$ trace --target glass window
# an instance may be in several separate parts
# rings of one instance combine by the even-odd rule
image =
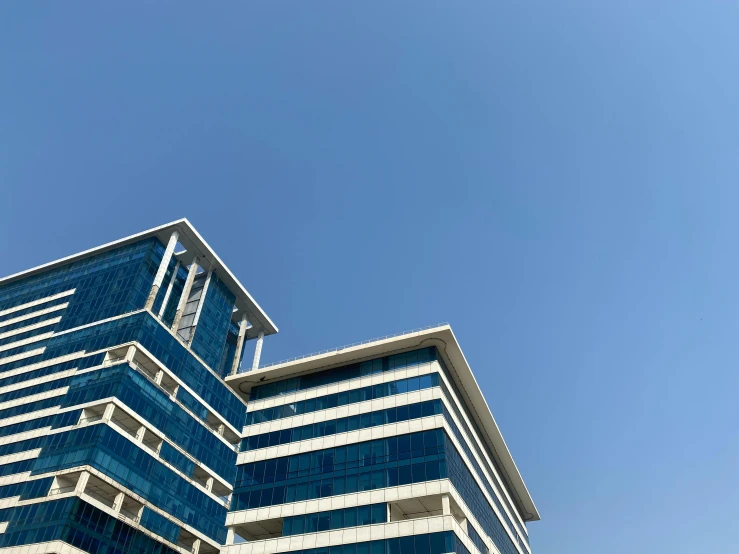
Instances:
[[[400,548],[401,553],[405,554],[410,553],[415,551],[414,538],[413,536],[408,536],[399,538]]]
[[[318,515],[318,525],[317,529],[319,532],[329,530],[330,526],[331,518],[329,512],[323,512]]]
[[[344,527],[344,510],[333,510],[330,514],[330,529],[339,529]]]
[[[357,521],[357,508],[353,507],[354,508],[348,508],[344,510],[344,525],[347,527],[353,527],[358,525]]]
[[[387,520],[387,508],[386,504],[376,504],[371,507],[371,524],[385,523]]]

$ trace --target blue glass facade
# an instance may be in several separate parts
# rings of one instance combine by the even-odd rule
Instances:
[[[159,264],[164,253],[164,247],[157,239],[148,239],[93,257],[85,259],[0,287],[0,311],[75,289],[74,294],[59,300],[26,309],[30,313],[52,306],[68,302],[68,306],[62,313],[63,318],[52,330],[60,331],[130,312],[143,307]],[[24,312],[15,312],[3,317],[7,320],[17,317]]]
[[[444,432],[440,429],[415,433],[266,460],[238,466],[231,509],[248,509],[364,491],[437,479],[447,476],[444,449]]]
[[[266,422],[327,409],[414,391],[427,389],[432,387],[439,386],[439,376],[435,373],[407,378],[332,394],[264,409],[247,412],[246,425]]]
[[[127,364],[124,363],[75,377],[63,402],[64,407],[115,396],[149,423],[161,431],[172,441],[193,457],[209,466],[229,482],[233,478],[236,456],[234,450],[217,437],[208,429],[170,399],[168,395]]]
[[[356,378],[395,370],[423,363],[428,363],[436,359],[437,355],[434,346],[405,353],[393,355],[313,373],[303,376],[280,380],[263,385],[254,386],[251,390],[251,400],[260,400],[303,390]]]
[[[92,554],[179,554],[177,551],[153,539],[118,519],[75,497],[41,503],[36,503],[0,511],[0,518],[9,523],[6,532],[0,536],[0,548],[59,540]]]
[[[313,412],[325,409],[435,386],[441,386],[468,437],[474,437],[453,398],[462,398],[442,359],[434,347],[431,347],[402,354],[389,356],[314,373],[306,376],[278,381],[252,388],[252,399],[262,399],[279,396],[317,386],[329,384],[436,360],[454,388],[454,396],[447,388],[436,373],[367,387],[358,388],[312,399],[275,406],[247,413],[246,424],[250,425]],[[250,450],[287,443],[349,430],[348,420],[352,420],[354,429],[394,422],[394,410],[389,413],[368,413],[341,421],[342,431],[337,430],[338,421],[318,424],[251,436],[242,441],[242,450]],[[487,475],[495,475],[479,445],[463,436],[449,414],[445,413],[446,418],[463,448],[508,528],[520,542],[528,544],[528,536],[524,526],[512,520],[504,510],[502,502],[512,513],[516,513],[498,484],[488,479],[469,449],[473,448],[486,467]],[[491,528],[497,529],[497,539],[504,543],[510,540],[503,529],[490,522]],[[498,474],[503,475],[492,454],[488,453],[488,457],[496,468]],[[479,435],[479,430],[468,412],[467,417]],[[498,517],[491,512],[496,522]]]
[[[442,429],[426,431],[393,437],[246,464],[238,466],[232,509],[241,510],[314,499],[448,478],[460,493],[487,535],[491,537],[502,554],[517,554],[517,550],[489,502],[454,446]]]
[[[135,312],[129,316],[76,330],[20,347],[16,349],[23,352],[36,350],[40,347],[46,347],[44,352],[24,359],[4,364],[0,368],[3,372],[39,362],[84,351],[94,351],[133,341],[137,341],[180,378],[217,412],[239,430],[243,425],[245,416],[245,406],[223,381],[213,374],[201,363],[168,331],[147,312]],[[0,353],[0,361],[4,357],[7,351]]]
[[[284,518],[282,536],[289,536],[297,534],[311,533],[373,524],[386,523],[388,519],[388,507],[384,502],[379,504],[367,505],[288,517]]]
[[[0,547],[61,540],[91,553],[174,553],[183,528],[198,532],[216,544],[225,542],[225,503],[204,487],[207,476],[216,476],[228,484],[235,478],[236,448],[213,430],[213,418],[221,418],[239,431],[245,419],[245,405],[222,380],[224,368],[232,362],[235,348],[228,340],[235,297],[214,271],[208,293],[203,300],[201,318],[190,349],[169,331],[188,271],[171,258],[150,312],[143,309],[166,249],[154,236],[0,285],[0,387],[14,386],[14,390],[0,393],[0,403],[17,403],[0,410],[0,420],[19,415],[22,419],[1,427],[0,456],[26,453],[26,459],[0,465],[0,476],[7,477],[30,471],[31,480],[0,487],[0,498],[36,499],[33,504],[0,510],[0,522],[8,522],[6,533],[0,535]],[[62,470],[75,477],[88,468],[101,473],[144,502],[135,523],[161,537],[161,541],[78,498],[55,499],[54,476]],[[113,397],[162,435],[155,452],[104,421],[96,423],[81,421],[83,404],[104,406]],[[139,343],[188,388],[166,389],[136,365],[124,360],[104,364],[106,352],[96,352],[132,342]],[[161,321],[157,320],[170,281],[173,285]],[[14,435],[30,431],[41,432],[38,436],[12,441]]]
[[[188,523],[205,534],[217,540],[225,539],[224,524],[226,508],[214,500],[167,467],[142,448],[137,446],[108,426],[98,424],[47,436],[40,455],[34,464],[33,473],[42,474],[84,465],[88,465],[109,476],[119,483],[184,522]]]
[[[246,451],[316,438],[388,424],[442,414],[442,402],[438,400],[430,400],[423,402],[415,403],[402,406],[384,409],[311,424],[252,436],[242,440],[242,450]]]

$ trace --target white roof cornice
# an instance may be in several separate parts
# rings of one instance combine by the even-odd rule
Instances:
[[[235,295],[237,311],[234,320],[240,320],[241,314],[246,311],[251,326],[248,332],[248,338],[256,337],[260,329],[267,335],[277,333],[278,329],[264,311],[187,219],[183,218],[179,220],[157,227],[90,249],[0,279],[0,286],[6,285],[18,280],[30,277],[75,261],[106,252],[151,237],[157,237],[165,246],[174,230],[179,231],[179,242],[187,251],[175,255],[185,264],[189,264],[195,256],[199,256],[199,265],[207,270],[215,270],[218,276]]]

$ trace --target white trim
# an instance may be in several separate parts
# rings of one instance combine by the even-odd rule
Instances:
[[[103,481],[113,488],[123,493],[128,497],[143,505],[204,541],[213,546],[219,546],[216,542],[185,522],[170,514],[128,488],[114,478],[91,466],[82,464],[71,468],[34,475],[31,480],[74,474],[85,472]],[[174,544],[130,519],[116,512],[111,508],[99,502],[85,492],[69,491],[71,492],[50,497],[48,496],[20,501],[18,497],[10,497],[15,500],[14,505],[24,505],[35,504],[68,497],[78,496],[84,501],[121,520],[125,523],[169,545]],[[181,547],[177,549],[184,553],[189,552]]]
[[[226,519],[226,527],[233,527],[273,519],[341,509],[377,503],[390,503],[447,494],[451,496],[454,501],[462,511],[467,519],[471,521],[483,538],[487,538],[486,544],[490,547],[493,553],[499,552],[492,539],[486,533],[481,525],[465,502],[463,497],[456,489],[448,477],[438,480],[398,486],[333,496],[325,498],[293,502],[262,508],[255,508],[229,512]]]
[[[70,289],[70,290],[52,295],[47,297],[29,302],[3,310],[0,310],[0,316],[3,316],[12,313],[31,307],[49,302],[61,298],[74,294],[77,289]],[[12,276],[0,280],[2,282],[11,279]]]
[[[59,406],[54,406],[37,411],[25,413],[10,417],[0,421],[0,426],[4,427],[52,415],[62,412],[59,408]],[[10,435],[4,437],[0,437],[0,445],[16,442],[29,438],[33,438],[31,435],[25,436],[26,433],[34,433],[39,430],[37,429],[27,431]],[[17,437],[24,435],[24,439],[18,439]],[[45,427],[41,429],[46,429],[49,427]],[[9,440],[11,436],[13,440]]]
[[[220,484],[232,491],[234,486],[226,480],[214,470],[188,452],[183,448],[174,442],[171,438],[148,421],[116,397],[108,397],[110,398],[96,401],[85,405],[85,407],[114,403],[116,408],[126,412],[127,416],[146,428],[150,432],[169,444],[186,458],[218,480]],[[156,458],[182,477],[195,485],[198,489],[207,494],[220,503],[222,503],[221,498],[210,491],[207,490],[167,461],[157,455]],[[124,436],[138,446],[142,446],[126,434]],[[151,451],[144,449],[147,453],[151,454]],[[74,409],[80,409],[76,405]],[[117,433],[119,431],[114,427]]]
[[[280,430],[289,429],[302,426],[381,410],[441,398],[441,387],[432,387],[426,389],[398,394],[327,409],[251,425],[244,428],[244,438]]]
[[[453,398],[447,398],[442,393],[442,398],[446,404],[455,403],[459,412],[465,420],[465,423],[474,436],[469,437],[463,426],[458,420],[455,410],[449,409],[450,415],[455,422],[461,432],[468,442],[476,441],[478,448],[470,448],[477,460],[477,462],[484,473],[484,477],[491,481],[498,496],[505,495],[505,499],[500,498],[501,502],[509,516],[521,527],[525,528],[525,523],[516,509],[515,514],[511,515],[507,505],[515,506],[515,503],[511,497],[507,486],[499,475],[494,463],[490,459],[485,448],[470,422],[454,391],[443,372],[440,372],[441,377],[445,384],[446,388],[451,394]],[[489,475],[485,464],[483,464],[479,458],[478,449],[485,456],[487,465],[492,470],[493,474]]]
[[[326,385],[322,385],[286,394],[259,400],[250,400],[247,404],[247,412],[251,412],[333,394],[399,380],[428,374],[441,371],[439,366],[434,366],[434,362],[424,362],[419,364],[359,377]]]
[[[473,554],[480,554],[476,547],[453,516],[449,515],[441,515],[425,518],[420,518],[388,523],[349,528],[248,542],[236,545],[222,546],[221,554],[259,554],[271,552],[278,552],[283,553],[323,546],[332,546],[407,536],[445,531],[452,531],[464,543],[466,548]]]
[[[0,404],[0,411],[32,403],[38,401],[65,395],[69,387],[67,385],[59,388],[44,392],[22,397],[17,399],[1,403]],[[0,420],[0,426],[5,424]]]
[[[239,453],[236,464],[240,465],[279,457],[288,456],[378,439],[394,436],[439,428],[443,427],[443,415],[434,415],[406,421],[388,424],[321,437]]]
[[[54,373],[31,379],[24,380],[13,384],[0,387],[0,395],[17,390],[19,390],[47,382],[51,382],[75,375],[77,371],[77,368],[72,368],[70,369],[64,370]]]
[[[66,303],[59,304],[54,306],[19,316],[15,318],[10,319],[0,322],[0,327],[2,327],[19,322],[50,313],[66,309],[70,305],[67,301]]]
[[[52,337],[54,334],[53,330],[49,332],[43,333],[14,342],[5,344],[0,346],[0,352],[4,352],[12,349],[18,347],[24,346]]]
[[[41,452],[42,448],[36,448],[11,454],[0,456],[0,465],[4,465],[6,464],[29,459],[37,458]]]
[[[86,351],[79,351],[74,353],[68,354],[55,358],[45,360],[0,373],[0,380],[17,375],[29,372],[46,367],[62,363],[87,356]],[[92,355],[101,351],[90,353]]]
[[[388,487],[366,491],[342,494],[323,498],[291,502],[262,508],[252,508],[229,512],[226,519],[226,526],[232,526],[278,518],[290,517],[296,515],[328,511],[377,503],[391,502],[450,493],[454,486],[448,478],[443,478],[438,480]]]
[[[508,527],[483,482],[486,475],[479,475],[442,414],[412,420],[341,433],[259,449],[238,453],[237,466],[280,457],[301,454],[346,445],[438,428],[444,429],[465,464],[502,525],[506,529],[513,544],[518,545],[515,535]],[[439,386],[421,391],[416,391],[405,395],[416,395],[431,390],[435,398],[440,398],[447,406],[449,402],[444,396]],[[387,399],[401,400],[396,405],[409,404],[411,399],[401,399],[396,395]],[[508,516],[515,524],[516,520],[511,517],[504,500],[497,498]],[[530,546],[522,541],[525,550],[530,552]],[[322,416],[326,412],[337,409],[333,408],[322,411]],[[367,405],[377,400],[358,403]],[[492,489],[500,496],[496,486]],[[525,554],[524,550],[519,547],[520,554]],[[360,412],[364,413],[372,410],[364,409]],[[296,419],[303,416],[295,416],[288,419]],[[411,401],[420,401],[417,397]],[[284,428],[294,427],[291,425]]]
[[[0,548],[0,554],[21,554],[25,552],[36,554],[89,554],[60,540],[41,543],[34,543],[26,545]],[[20,549],[27,549],[25,550],[18,550]]]
[[[22,482],[28,481],[31,477],[31,471],[25,471],[18,473],[10,474],[0,477],[0,487],[15,484]]]
[[[507,532],[511,541],[518,549],[521,554],[525,554],[524,550],[519,546],[523,545],[526,552],[532,552],[530,547],[524,539],[520,544],[511,530],[505,522],[490,494],[484,486],[482,480],[486,475],[479,476],[468,457],[448,423],[445,420],[443,427],[449,438],[452,442],[457,452],[464,462],[468,470],[476,482],[478,487],[482,492],[502,526]],[[506,508],[506,504],[499,497],[498,500],[508,516],[513,521],[515,526],[515,520],[511,518],[509,512]],[[494,487],[493,489],[497,496],[500,496],[498,490]],[[518,528],[515,533],[519,533]]]
[[[9,356],[4,358],[0,358],[0,365],[4,365],[13,362],[27,358],[42,354],[45,350],[45,346],[36,349]]]
[[[266,335],[277,333],[278,329],[264,311],[187,219],[183,218],[161,226],[156,227],[47,263],[11,275],[0,279],[0,286],[50,270],[68,263],[86,258],[112,250],[118,247],[125,246],[150,237],[157,237],[163,245],[167,244],[172,232],[176,230],[180,232],[179,241],[187,250],[184,257],[188,260],[195,256],[200,256],[206,269],[215,269],[224,283],[236,296],[236,305],[239,311],[245,311],[250,314],[249,321],[253,324],[250,330],[255,336],[259,329],[263,329]]]
[[[212,413],[229,429],[236,435],[240,437],[240,430],[236,429],[232,424],[208,403],[201,398],[198,394],[182,381],[182,379],[139,343],[134,341],[130,343],[125,343],[112,347],[106,348],[106,351],[116,350],[127,344],[132,344],[153,362],[181,387],[182,387]],[[190,409],[180,404],[185,409],[198,421],[203,423],[197,416],[190,411]],[[220,435],[215,433],[218,436],[227,444],[232,447],[234,446]]]
[[[0,333],[0,339],[3,339],[20,334],[40,328],[55,324],[61,321],[62,317],[60,316],[53,318],[36,323],[25,327],[21,327],[4,333]]]

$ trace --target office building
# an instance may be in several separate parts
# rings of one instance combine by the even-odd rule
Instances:
[[[228,534],[224,554],[440,554],[446,552],[473,554],[530,554],[526,522],[539,519],[537,511],[450,326],[439,326],[279,363],[227,377],[226,381],[247,403],[247,413],[230,511],[227,518]]]
[[[236,471],[236,458],[247,406],[224,382],[224,377],[237,369],[246,340],[256,339],[258,353],[264,336],[277,332],[277,328],[204,240],[185,219],[0,280],[0,552],[24,553],[171,554],[176,552],[215,553],[226,540],[225,520]]]
[[[540,517],[449,325],[444,325],[260,367],[263,339],[278,329],[187,220],[181,220],[0,280],[0,554],[80,553],[367,554],[531,554],[526,525]]]

